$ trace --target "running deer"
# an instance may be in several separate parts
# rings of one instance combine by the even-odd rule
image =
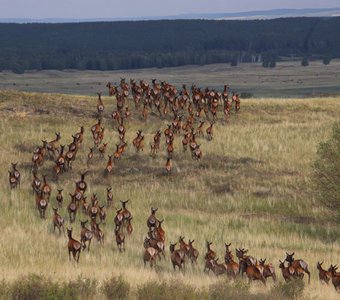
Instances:
[[[73,223],[75,220],[78,207],[76,200],[75,195],[69,194],[71,197],[71,201],[68,206],[67,208],[68,210],[70,223]]]
[[[47,143],[47,149],[49,153],[49,155],[53,158],[55,158],[59,152],[59,146],[60,148],[59,142],[61,138],[61,136],[59,132],[55,132],[56,138],[53,140]]]
[[[127,231],[128,235],[132,235],[131,234],[133,230],[133,228],[131,222],[133,218],[134,217],[130,216],[127,221]]]
[[[90,151],[87,156],[87,165],[89,165],[89,164],[93,158],[94,154],[94,151],[95,147],[91,147],[90,150]]]
[[[280,270],[281,268],[283,279],[284,277],[285,282],[287,282],[291,281],[294,277],[294,270],[291,270],[287,265],[287,268],[284,264],[285,261],[281,262],[283,261],[279,260],[280,264],[279,265]]]
[[[308,283],[310,283],[310,272],[308,269],[308,265],[304,260],[300,259],[295,260],[293,256],[294,256],[295,253],[290,254],[286,252],[286,257],[285,261],[287,261],[290,268],[291,266],[295,271],[296,275],[301,278],[303,277],[303,273],[305,272],[308,276]]]
[[[37,175],[37,171],[35,170],[32,171],[33,177],[32,184],[31,184],[33,191],[33,193],[35,193],[39,191],[40,191],[41,184],[41,180],[39,179]]]
[[[187,255],[191,261],[192,264],[197,264],[197,259],[199,255],[199,251],[193,247],[193,244],[195,240],[190,240],[189,238],[189,241]]]
[[[211,141],[213,138],[213,128],[214,122],[210,122],[210,126],[206,129],[207,139],[209,141]]]
[[[63,189],[57,189],[58,192],[56,196],[56,200],[58,204],[58,208],[59,206],[61,209],[63,201],[63,197],[62,193]]]
[[[61,228],[62,228],[65,235],[64,223],[64,219],[58,212],[58,208],[54,208],[53,206],[54,215],[53,216],[53,221],[54,233],[56,228],[58,228],[59,232],[59,236],[61,233]]]
[[[185,263],[185,252],[181,250],[176,250],[175,247],[178,244],[176,243],[174,244],[170,243],[170,247],[169,247],[171,255],[171,261],[173,266],[174,272],[176,269],[176,265],[179,269],[184,271]]]
[[[113,198],[112,187],[109,187],[105,190],[107,190],[107,196],[106,194],[107,198],[106,196],[107,200],[107,206],[108,208],[112,207],[113,203]]]
[[[337,292],[340,292],[340,273],[336,272],[338,268],[337,265],[331,265],[329,269],[330,274],[331,272],[332,283],[334,287]]]
[[[87,188],[87,182],[85,181],[85,177],[87,173],[87,171],[84,172],[80,174],[81,176],[80,180],[76,182],[76,190],[78,191],[82,191],[80,192],[85,193]]]
[[[325,283],[328,284],[331,278],[331,272],[323,269],[322,266],[323,262],[317,262],[317,268],[319,272],[319,279],[321,283]]]
[[[93,236],[93,232],[86,227],[86,222],[87,224],[88,220],[84,221],[81,221],[81,240],[82,248],[84,251],[87,247],[88,252],[90,250],[90,246]],[[86,241],[89,244],[86,246]]]
[[[115,232],[116,242],[118,248],[120,252],[125,251],[125,236],[122,231],[120,226],[119,226],[115,228]]]
[[[98,97],[97,110],[99,115],[101,115],[102,114],[104,110],[104,106],[103,102],[101,98],[102,93],[100,92],[101,93],[97,93]]]
[[[101,157],[104,158],[104,155],[106,151],[107,143],[103,143],[98,149]]]
[[[113,168],[113,164],[112,155],[110,155],[109,154],[108,159],[107,165],[105,171],[107,175],[108,175],[112,174]]]
[[[69,260],[71,260],[71,252],[73,256],[73,257],[77,264],[79,261],[80,254],[81,248],[81,243],[78,241],[72,238],[72,227],[71,229],[67,228],[67,232],[69,240],[68,242],[68,246]]]
[[[248,258],[246,261],[246,267],[245,271],[248,278],[249,283],[252,281],[257,281],[257,280],[261,281],[264,285],[266,285],[266,281],[264,276],[257,266],[253,265],[251,261]]]
[[[51,193],[51,187],[47,182],[46,175],[41,176],[43,177],[43,184],[41,188],[43,198],[47,200],[48,201],[50,197]]]
[[[147,225],[148,227],[151,231],[158,227],[159,223],[159,221],[156,217],[155,215],[158,209],[159,208],[155,208],[151,207],[151,214],[148,218],[147,221]]]
[[[168,156],[165,166],[167,176],[168,175],[169,175],[171,174],[172,166],[171,158],[169,157]]]
[[[212,260],[216,258],[216,252],[211,249],[211,244],[212,246],[213,242],[210,242],[206,241],[207,253],[206,251],[205,257],[204,255],[205,260]]]
[[[40,218],[45,218],[45,212],[47,208],[48,204],[48,201],[43,197],[43,193],[40,191],[39,190],[36,194],[36,203],[40,216]]]
[[[276,277],[275,270],[274,266],[270,263],[269,264],[265,264],[266,259],[260,259],[259,262],[259,266],[261,267],[262,271],[262,273],[265,279],[269,278],[267,277],[272,277],[274,282],[276,281]]]
[[[11,174],[13,179],[14,177],[15,181],[15,188],[18,185],[20,188],[21,175],[18,169],[17,168],[17,163],[11,163],[12,167],[12,172],[10,172],[10,176]],[[11,181],[11,175],[10,177],[10,183]],[[12,183],[11,186],[12,188]]]
[[[151,269],[155,263],[156,265],[156,258],[158,254],[158,252],[155,248],[151,247],[146,247],[144,251],[143,257],[144,267],[146,266],[146,262],[149,262],[150,264]]]

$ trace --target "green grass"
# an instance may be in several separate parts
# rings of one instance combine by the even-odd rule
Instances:
[[[203,156],[202,162],[191,161],[189,153],[182,153],[180,136],[175,138],[174,171],[170,177],[163,174],[166,157],[163,136],[161,142],[162,150],[154,160],[149,155],[149,144],[155,130],[166,127],[168,120],[160,120],[153,115],[147,123],[139,120],[138,114],[132,109],[134,119],[127,124],[127,138],[129,145],[126,155],[117,164],[111,177],[102,176],[107,162],[97,155],[89,170],[87,195],[96,192],[101,203],[106,202],[105,189],[112,184],[114,195],[114,207],[119,208],[119,200],[130,199],[129,207],[133,215],[134,233],[126,240],[126,253],[118,253],[113,236],[113,224],[114,210],[109,210],[106,224],[103,228],[106,236],[103,249],[95,241],[90,252],[81,253],[79,266],[75,266],[68,261],[66,237],[53,235],[51,218],[57,187],[64,187],[65,204],[61,212],[66,218],[66,205],[69,201],[68,193],[74,191],[74,183],[79,177],[79,172],[86,170],[86,156],[92,140],[89,128],[96,122],[95,113],[96,99],[88,96],[78,96],[0,91],[0,166],[3,171],[0,181],[0,196],[2,207],[0,246],[0,259],[2,263],[0,278],[12,281],[25,274],[34,273],[50,276],[57,281],[74,280],[80,275],[97,279],[100,285],[112,275],[121,275],[135,290],[138,285],[154,280],[169,280],[176,279],[195,288],[205,288],[212,284],[222,284],[215,276],[203,274],[203,258],[206,240],[211,240],[221,260],[224,254],[224,242],[231,242],[233,247],[247,247],[250,254],[274,263],[279,281],[283,281],[277,260],[284,258],[286,251],[295,251],[296,257],[306,259],[312,274],[312,284],[305,289],[305,297],[320,299],[337,297],[332,286],[322,286],[317,279],[316,261],[324,259],[326,265],[340,262],[340,241],[338,233],[339,227],[327,221],[327,213],[315,200],[309,184],[312,164],[315,158],[318,143],[327,139],[331,132],[332,124],[340,119],[340,98],[320,98],[292,100],[268,99],[254,99],[242,101],[241,113],[237,116],[233,114],[228,124],[219,121],[215,129],[213,142],[200,139]],[[79,130],[80,125],[85,125],[85,139],[74,164],[74,170],[62,175],[57,184],[54,180],[51,169],[54,163],[48,160],[38,172],[47,174],[53,190],[46,221],[39,218],[30,186],[31,182],[30,164],[33,148],[44,139],[53,140],[55,131],[61,131],[63,145],[70,143],[72,134]],[[158,216],[165,219],[166,242],[177,241],[179,235],[184,235],[186,239],[195,239],[196,246],[201,253],[197,267],[189,266],[185,275],[174,273],[169,261],[169,253],[167,245],[167,259],[159,262],[156,270],[144,269],[142,259],[142,241],[147,232],[146,222],[151,206],[159,206]],[[104,119],[105,134],[104,141],[109,142],[108,151],[112,153],[119,138],[108,116],[115,106],[112,98],[103,97],[106,108]],[[9,191],[7,170],[11,162],[18,162],[22,175],[22,186],[19,190]],[[137,129],[143,129],[146,139],[144,152],[136,155],[130,143]],[[73,226],[75,237],[79,239],[79,220],[86,217],[80,214]],[[249,289],[253,295],[264,289],[254,283]]]

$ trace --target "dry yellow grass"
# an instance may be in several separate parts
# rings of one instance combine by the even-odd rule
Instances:
[[[65,205],[69,202],[68,192],[73,191],[75,181],[86,167],[86,155],[92,143],[89,127],[95,123],[95,112],[96,99],[89,97],[0,91],[0,167],[3,174],[0,179],[1,216],[0,221],[0,259],[2,263],[0,270],[0,279],[12,280],[23,274],[31,272],[50,276],[58,280],[74,279],[79,275],[96,278],[101,282],[114,274],[121,274],[134,287],[149,280],[179,278],[184,282],[197,287],[203,287],[221,280],[203,273],[203,254],[205,250],[205,240],[211,240],[221,260],[224,254],[224,242],[231,242],[233,247],[246,247],[252,255],[274,263],[279,280],[283,281],[277,260],[283,259],[286,251],[295,251],[297,257],[305,259],[312,273],[311,285],[305,289],[306,298],[323,299],[336,299],[338,295],[332,286],[323,286],[318,281],[316,266],[317,260],[324,260],[326,265],[340,262],[340,243],[337,226],[328,222],[326,212],[313,198],[309,185],[310,174],[318,143],[329,137],[331,125],[340,117],[340,98],[323,98],[293,100],[265,99],[243,100],[240,116],[233,115],[229,124],[217,123],[212,143],[201,138],[203,160],[198,163],[191,160],[189,153],[182,153],[181,138],[175,138],[174,172],[170,177],[164,176],[165,152],[164,146],[156,159],[149,157],[149,143],[155,130],[166,127],[167,121],[153,116],[147,123],[141,122],[135,114],[127,127],[127,140],[130,141],[127,153],[114,169],[114,174],[108,178],[102,177],[106,162],[98,158],[90,166],[88,196],[93,192],[97,193],[101,203],[106,201],[105,188],[109,185],[113,186],[115,208],[119,206],[119,200],[131,199],[128,207],[132,210],[134,231],[131,237],[127,239],[125,253],[118,253],[113,236],[113,210],[108,212],[107,222],[103,227],[105,234],[105,244],[102,249],[95,241],[90,252],[81,253],[79,266],[75,266],[68,261],[66,245],[67,239],[53,234],[51,216],[57,187],[64,187]],[[80,125],[85,125],[85,139],[74,166],[74,170],[61,176],[58,184],[53,182],[52,202],[49,207],[46,220],[41,220],[35,207],[31,187],[30,163],[33,147],[43,139],[53,139],[55,130],[61,132],[63,145],[71,142],[71,134],[79,130]],[[146,221],[151,206],[159,207],[158,216],[164,219],[167,242],[177,240],[180,235],[193,239],[201,254],[197,268],[188,267],[185,275],[174,273],[169,260],[159,262],[156,270],[144,269],[142,259],[142,241],[147,232]],[[22,184],[20,189],[13,191],[9,189],[7,171],[11,162],[18,162],[22,175]],[[130,143],[139,128],[146,133],[145,153],[135,154]],[[113,151],[118,138],[109,118],[104,118],[105,136],[104,141],[109,142],[108,152]],[[48,174],[48,179],[52,181],[52,161],[47,161],[39,172]],[[106,116],[113,110],[113,100],[105,96]],[[80,214],[74,227],[75,238],[79,238],[79,220],[86,218]],[[260,285],[254,284],[252,291],[263,289]],[[62,215],[67,216],[64,204]]]

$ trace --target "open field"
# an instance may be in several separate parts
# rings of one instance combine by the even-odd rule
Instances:
[[[175,138],[174,173],[170,176],[164,176],[165,154],[163,135],[160,154],[153,160],[149,155],[149,143],[154,132],[160,128],[164,130],[168,121],[152,115],[147,123],[140,121],[132,109],[132,119],[127,126],[127,139],[130,143],[125,156],[116,165],[112,176],[107,178],[102,175],[107,162],[97,156],[89,168],[87,196],[97,193],[101,203],[106,202],[105,191],[107,186],[112,185],[114,194],[114,206],[119,208],[119,200],[130,199],[128,206],[133,215],[134,233],[127,240],[125,253],[118,253],[113,236],[113,222],[114,210],[108,212],[107,222],[104,226],[105,244],[102,249],[94,240],[90,252],[81,253],[79,265],[75,266],[68,261],[66,237],[53,234],[51,218],[57,186],[64,188],[64,206],[61,212],[66,217],[66,205],[69,201],[68,193],[74,191],[74,183],[79,177],[79,172],[86,170],[86,155],[92,143],[90,128],[95,122],[96,98],[88,96],[29,93],[14,91],[0,91],[0,166],[2,173],[0,180],[0,196],[2,207],[0,245],[0,279],[12,280],[23,274],[32,272],[49,276],[60,281],[74,279],[80,274],[103,281],[113,274],[121,274],[134,287],[150,280],[178,279],[199,289],[214,283],[225,284],[225,280],[203,273],[203,258],[206,240],[211,240],[221,260],[224,254],[224,242],[231,242],[233,247],[247,247],[250,254],[274,263],[279,280],[283,281],[277,260],[283,259],[286,251],[295,251],[296,258],[302,258],[308,263],[312,274],[310,287],[306,285],[304,295],[309,299],[335,299],[339,297],[332,286],[324,286],[318,282],[316,264],[318,260],[324,260],[324,265],[340,262],[340,248],[339,227],[329,222],[326,213],[314,199],[309,185],[311,165],[314,160],[318,143],[328,138],[333,123],[340,120],[340,97],[293,99],[279,101],[275,99],[259,99],[243,100],[240,115],[232,115],[229,124],[217,123],[213,141],[200,140],[203,157],[201,162],[192,161],[189,153],[183,153],[179,136]],[[61,131],[63,145],[71,142],[71,135],[85,125],[85,139],[71,171],[62,175],[57,184],[53,178],[51,161],[46,162],[38,174],[47,174],[53,190],[46,220],[40,220],[31,189],[31,158],[34,147],[44,139],[53,140],[55,131]],[[142,259],[142,243],[147,231],[146,221],[152,205],[158,207],[158,217],[165,220],[166,242],[177,241],[179,234],[194,240],[200,254],[197,268],[188,265],[185,275],[172,272],[167,244],[167,259],[159,262],[156,270],[144,269]],[[25,77],[30,83],[29,89],[43,90],[77,92],[75,82],[80,82],[79,90],[87,86],[86,93],[91,94],[105,87],[94,86],[93,78],[103,84],[108,72],[39,72],[29,73],[22,77],[6,73],[0,73],[1,88],[8,88],[11,81],[17,81],[17,88],[24,89]],[[112,99],[104,95],[105,112],[103,124],[106,129],[104,141],[109,142],[109,153],[113,153],[118,137],[109,115],[114,108]],[[223,66],[221,72],[211,78],[203,73],[199,76],[196,68],[190,78],[199,85],[200,78],[205,78],[205,82],[227,82],[232,86],[253,88],[259,81],[237,85],[240,80],[238,76],[231,83],[232,74],[225,81]],[[7,171],[11,162],[16,162],[23,175],[20,190],[9,191]],[[174,79],[175,73],[153,70],[152,76],[175,83],[189,81],[190,72],[188,68],[182,72]],[[144,152],[136,155],[131,143],[137,129],[143,129],[146,139]],[[292,90],[300,89],[296,81],[303,77],[310,83],[301,86],[305,89],[315,83],[312,73],[299,75],[290,69],[289,73],[293,74]],[[335,77],[337,62],[325,67],[334,71],[320,71],[320,85],[327,87],[327,78]],[[119,76],[147,78],[147,70],[132,73],[110,72],[114,80]],[[285,70],[283,66],[273,70],[258,68],[263,72],[259,77]],[[79,239],[79,220],[86,218],[80,214],[74,227],[74,236]],[[253,294],[264,288],[259,284],[252,284]],[[52,78],[39,82],[46,74],[53,74]],[[277,93],[286,88],[276,83]],[[253,79],[255,69],[247,75]],[[264,91],[268,81],[260,88]],[[269,278],[267,289],[272,285]],[[57,73],[61,80],[55,80]]]
[[[121,77],[140,79],[147,79],[156,78],[167,81],[179,86],[183,83],[191,84],[195,83],[199,86],[207,86],[220,89],[227,83],[233,90],[241,92],[250,92],[256,97],[272,97],[281,98],[315,96],[326,95],[331,96],[340,94],[340,60],[332,60],[330,65],[326,66],[320,61],[311,62],[308,67],[301,67],[300,61],[292,62],[283,62],[277,63],[277,67],[273,69],[264,68],[259,64],[241,64],[236,67],[232,67],[228,64],[220,64],[200,66],[190,66],[171,68],[109,71],[34,71],[19,75],[9,72],[0,72],[0,89],[12,89],[26,91],[57,93],[94,95],[97,91],[104,90],[106,81],[118,82]]]

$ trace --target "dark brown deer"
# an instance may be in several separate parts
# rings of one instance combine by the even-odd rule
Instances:
[[[226,265],[222,263],[218,263],[218,259],[219,258],[210,260],[211,265],[213,273],[217,276],[219,276],[227,273],[227,269]]]
[[[71,252],[72,254],[74,259],[78,264],[80,255],[81,247],[81,243],[78,241],[72,238],[72,227],[71,229],[67,228],[67,232],[68,236],[69,239],[68,244],[69,260],[71,260]]]
[[[58,192],[56,196],[56,200],[58,204],[58,207],[62,207],[63,200],[63,196],[62,193],[63,189],[57,189]]]
[[[171,255],[171,261],[173,266],[174,272],[176,269],[176,265],[179,269],[184,271],[185,265],[185,252],[181,250],[176,250],[175,247],[178,244],[176,243],[174,244],[170,243],[170,247],[169,247]]]
[[[101,222],[101,223],[105,223],[106,217],[105,205],[101,205],[103,206],[99,206],[99,218]]]
[[[239,264],[234,261],[233,256],[226,244],[225,262],[225,263],[227,270],[227,275],[232,278],[236,278],[236,277],[239,273]],[[229,246],[231,245],[230,243]]]
[[[329,269],[330,274],[331,272],[332,283],[334,287],[337,292],[340,292],[340,273],[336,272],[338,268],[337,265],[333,266],[332,264]]]
[[[133,140],[133,144],[135,148],[137,153],[141,150],[143,151],[143,147],[144,135],[143,135],[141,130],[139,130],[136,132],[137,136]]]
[[[84,221],[81,221],[81,238],[82,248],[84,251],[87,247],[88,252],[90,250],[90,246],[93,236],[93,232],[89,229],[86,226],[86,222],[87,224],[88,220]],[[86,241],[89,244],[86,246]]]
[[[331,277],[331,272],[327,270],[324,270],[322,267],[323,262],[317,262],[317,268],[319,272],[319,279],[321,283],[324,283],[329,284],[329,282],[332,276]]]
[[[65,235],[64,223],[64,219],[58,212],[58,208],[54,208],[53,206],[54,215],[53,216],[53,221],[54,233],[56,228],[58,228],[59,232],[59,236],[61,233],[61,228],[62,228]]]
[[[286,251],[286,257],[285,261],[287,261],[290,268],[291,266],[295,271],[296,275],[300,277],[303,277],[303,272],[307,273],[308,277],[308,283],[310,283],[310,272],[308,269],[308,265],[304,260],[300,259],[295,260],[293,256],[294,256],[295,253],[289,254]]]
[[[151,237],[145,237],[144,242],[144,247],[146,248],[151,247],[157,250],[158,256],[160,260],[161,258],[160,253],[165,259],[165,246],[164,242]]]

